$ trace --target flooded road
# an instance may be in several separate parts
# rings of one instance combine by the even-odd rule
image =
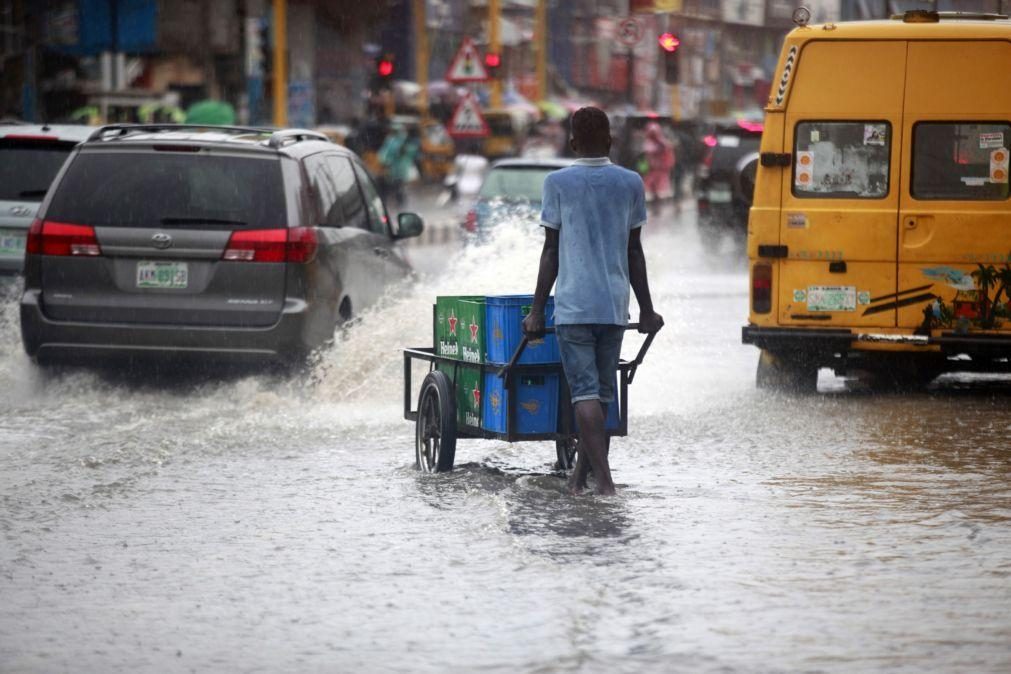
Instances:
[[[740,327],[747,314],[746,276],[739,261],[718,261],[702,250],[690,218],[651,227],[646,245],[656,303],[667,322],[630,391],[630,437],[616,441],[611,456],[618,498],[568,497],[551,469],[551,444],[460,441],[453,473],[423,476],[413,466],[413,424],[402,420],[401,347],[429,344],[431,303],[437,293],[532,291],[540,242],[519,231],[503,232],[490,253],[445,243],[409,253],[428,276],[351,329],[306,377],[252,376],[215,380],[193,375],[162,379],[77,372],[42,376],[20,351],[16,306],[7,298],[0,327],[0,671],[727,672],[1005,672],[1011,670],[1011,397],[1007,383],[945,379],[927,394],[877,396],[853,392],[823,371],[819,396],[770,395],[753,389],[757,351],[740,344]],[[632,353],[641,338],[630,336],[624,353]]]

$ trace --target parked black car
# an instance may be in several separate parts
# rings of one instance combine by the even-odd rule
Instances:
[[[707,242],[717,241],[727,232],[742,240],[746,234],[749,209],[752,204],[762,130],[762,123],[742,120],[718,125],[703,139],[707,149],[697,169],[696,186],[699,231]]]
[[[393,242],[420,234],[423,224],[418,215],[403,212],[394,226],[371,178],[355,154],[311,131],[162,125],[117,125],[100,128],[70,156],[39,210],[28,237],[20,323],[26,353],[42,362],[65,357],[154,354],[224,356],[297,362],[333,337],[335,327],[375,302],[390,284],[408,276],[410,269]]]

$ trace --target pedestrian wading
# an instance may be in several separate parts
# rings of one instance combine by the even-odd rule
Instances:
[[[545,235],[533,305],[522,326],[528,337],[542,336],[545,329],[545,305],[556,280],[554,317],[562,364],[568,384],[579,430],[578,457],[568,486],[575,495],[586,488],[588,474],[592,467],[598,493],[608,495],[616,493],[608,461],[609,442],[605,427],[606,407],[615,397],[615,377],[624,329],[628,323],[629,286],[633,289],[640,307],[639,332],[656,333],[663,325],[663,318],[653,310],[640,235],[646,220],[644,184],[639,174],[614,165],[607,159],[611,144],[609,120],[599,108],[585,107],[573,114],[571,147],[579,159],[570,167],[551,173],[544,181],[541,219]]]

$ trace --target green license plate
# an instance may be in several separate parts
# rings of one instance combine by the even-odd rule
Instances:
[[[26,237],[23,232],[8,230],[0,230],[0,255],[24,254]]]
[[[188,263],[181,262],[140,261],[137,265],[136,283],[138,288],[177,289],[185,289],[188,284]]]

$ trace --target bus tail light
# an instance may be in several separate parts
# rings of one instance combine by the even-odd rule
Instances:
[[[771,311],[772,301],[772,268],[770,264],[755,264],[752,268],[752,312],[758,314],[766,314]]]

